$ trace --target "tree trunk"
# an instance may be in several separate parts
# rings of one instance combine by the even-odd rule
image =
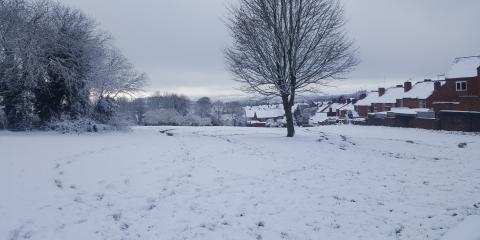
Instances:
[[[283,106],[285,111],[286,121],[287,133],[287,137],[294,137],[295,133],[294,123],[293,118],[292,109],[292,105],[289,100],[288,97],[289,96],[284,96],[283,98],[282,96]]]

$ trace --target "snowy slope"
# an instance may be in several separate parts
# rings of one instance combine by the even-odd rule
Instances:
[[[460,223],[448,232],[443,238],[443,240],[479,240],[480,238],[480,228],[479,230],[480,222],[480,216],[468,216],[464,221]]]
[[[164,133],[158,132],[169,128],[137,128],[131,133],[74,136],[45,133],[16,133],[0,132],[0,239],[80,240],[111,239],[296,239],[369,239],[439,239],[450,229],[470,215],[480,215],[480,139],[478,135],[409,129],[349,126],[330,126],[310,129],[297,129],[298,136],[293,139],[284,138],[285,129],[221,128],[194,128],[180,127]]]

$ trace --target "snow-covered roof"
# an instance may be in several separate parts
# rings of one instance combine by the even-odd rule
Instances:
[[[282,105],[278,104],[274,105],[270,105],[252,106],[245,107],[246,114],[247,118],[253,118],[256,113],[257,118],[273,118],[282,117],[285,115],[284,112]]]
[[[389,112],[401,114],[410,114],[415,115],[420,112],[431,112],[431,110],[426,108],[412,108],[414,109],[408,108],[392,108]]]
[[[366,98],[360,100],[354,105],[357,106],[369,106],[375,101],[379,98],[378,91],[368,92]]]
[[[325,121],[329,118],[327,115],[327,113],[317,113],[309,119],[309,124],[316,124],[321,123]]]
[[[435,83],[434,81],[421,81],[423,82],[418,82],[413,86],[411,90],[403,94],[403,98],[422,99],[426,99],[432,95],[434,91],[434,87]],[[442,85],[445,84],[445,81],[441,81]]]
[[[350,104],[347,104],[339,108],[339,110],[341,110],[354,111],[355,109],[353,104],[352,103],[348,103]]]
[[[346,105],[345,103],[333,103],[324,111],[327,112],[328,112],[330,108],[331,108],[333,112],[335,112],[340,109]]]
[[[464,57],[455,59],[455,60],[450,70],[446,76],[446,78],[450,79],[459,78],[475,77],[478,75],[477,70],[477,69],[480,65],[480,56],[473,56],[471,57]]]
[[[404,93],[404,88],[402,87],[394,87],[392,88],[386,89],[386,91],[384,95],[373,100],[372,103],[396,103],[397,98],[398,99],[401,99]]]

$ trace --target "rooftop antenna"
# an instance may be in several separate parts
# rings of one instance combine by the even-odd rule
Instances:
[[[438,79],[436,80],[441,80],[442,76],[443,77],[445,78],[446,74],[444,73],[442,74],[438,74],[437,77]]]

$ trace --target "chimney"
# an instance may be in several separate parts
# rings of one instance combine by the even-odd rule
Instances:
[[[477,69],[477,74],[480,78],[480,65]]]
[[[379,88],[378,91],[379,97],[383,96],[385,94],[386,90],[385,88]]]
[[[408,81],[404,83],[404,92],[407,92],[411,90],[412,88],[412,83],[409,81]]]
[[[441,82],[439,81],[435,81],[434,84],[434,91],[436,91],[440,90],[441,86]]]

